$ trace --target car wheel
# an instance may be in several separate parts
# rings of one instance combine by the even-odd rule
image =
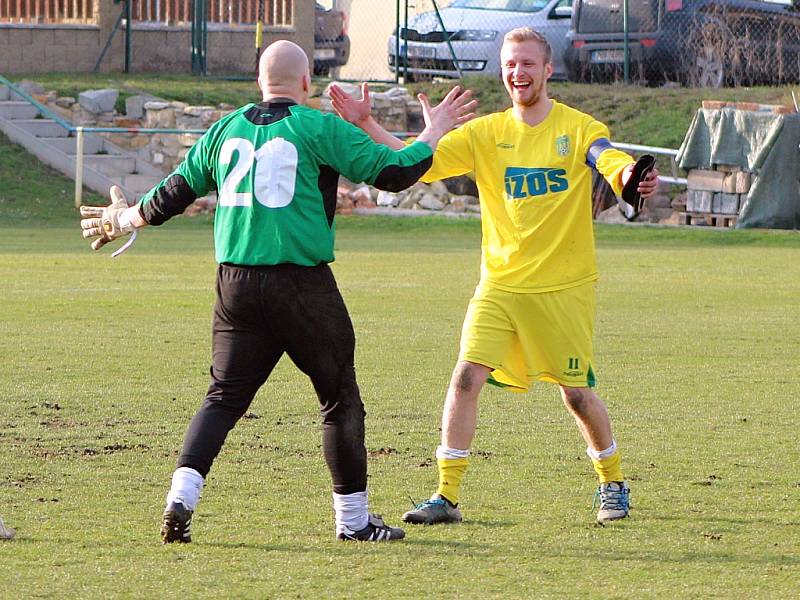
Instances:
[[[688,59],[685,72],[688,84],[696,87],[713,88],[719,88],[726,84],[731,75],[728,57],[733,42],[730,31],[723,23],[711,21],[694,28],[686,39],[686,55]]]
[[[719,50],[713,46],[709,45],[704,45],[695,53],[694,78],[698,87],[715,88],[722,87],[725,81],[725,64],[724,59]]]

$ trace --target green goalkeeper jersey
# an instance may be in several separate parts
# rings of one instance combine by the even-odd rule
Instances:
[[[165,179],[140,200],[143,217],[152,225],[158,225],[182,211],[196,199],[216,189],[218,196],[214,226],[215,251],[217,262],[241,265],[273,265],[287,263],[308,266],[334,261],[334,217],[339,174],[354,182],[365,182],[392,192],[411,186],[432,164],[432,151],[426,143],[417,142],[396,151],[374,142],[361,130],[335,116],[282,99],[242,107],[215,123],[189,151],[184,161]]]

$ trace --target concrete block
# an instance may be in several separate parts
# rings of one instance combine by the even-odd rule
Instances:
[[[125,101],[126,113],[126,117],[133,119],[142,119],[144,115],[144,106],[148,99],[146,96],[138,95],[128,97]]]
[[[130,157],[110,155],[96,155],[92,156],[87,156],[84,161],[87,166],[106,176],[116,176],[135,172],[135,159]]]
[[[723,183],[725,176],[725,172],[705,170],[695,169],[689,172],[688,177],[688,186],[689,190],[695,190],[715,192],[721,192]]]
[[[25,120],[32,119],[40,113],[36,107],[24,101],[11,101],[0,104],[0,118],[3,118],[11,120]]]
[[[751,174],[743,171],[738,171],[736,172],[727,174],[723,182],[723,186],[722,192],[729,194],[745,194],[749,192],[751,181]]]
[[[41,141],[46,143],[55,148],[69,155],[75,155],[76,151],[77,141],[75,137],[41,137]],[[101,139],[93,136],[85,136],[84,143],[84,155],[94,154],[103,150],[103,144]]]
[[[711,212],[718,214],[737,214],[739,207],[739,194],[720,193],[722,192],[713,194],[712,207]]]
[[[37,137],[67,137],[70,132],[53,120],[47,119],[27,119],[25,120],[16,120],[14,123],[21,128]]]
[[[77,30],[71,29],[57,29],[53,32],[54,36],[54,45],[62,45],[71,47],[76,45],[78,36]]]
[[[686,210],[689,212],[711,212],[713,192],[701,190],[694,190],[690,189],[687,191],[686,206]]]
[[[736,174],[736,188],[735,193],[740,194],[745,194],[749,193],[752,182],[752,174],[745,172],[741,171]]]
[[[113,111],[119,92],[115,89],[107,89],[98,90],[88,90],[79,94],[79,102],[82,108],[88,112],[94,114],[98,114]]]

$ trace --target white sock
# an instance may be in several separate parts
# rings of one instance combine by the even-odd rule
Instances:
[[[586,452],[589,457],[595,460],[602,460],[608,458],[612,456],[617,452],[617,447],[616,442],[612,437],[612,444],[609,448],[602,450],[595,450],[591,448],[587,448]]]
[[[335,519],[337,532],[341,532],[345,528],[353,532],[359,531],[365,528],[368,523],[368,511],[367,490],[345,495],[333,493],[333,504],[335,515]]]
[[[194,511],[199,500],[202,488],[204,484],[204,479],[200,473],[194,469],[187,467],[179,467],[173,474],[171,487],[167,497],[167,505],[171,502],[181,502],[189,510]]]
[[[470,454],[469,449],[463,450],[452,448],[447,447],[439,445],[436,450],[435,457],[438,459],[459,459],[468,458]]]

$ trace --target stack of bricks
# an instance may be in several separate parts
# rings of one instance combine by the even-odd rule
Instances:
[[[715,165],[714,170],[706,170],[696,169],[689,171],[685,219],[685,224],[703,224],[722,226],[734,226],[739,210],[750,189],[752,177],[751,173],[741,170],[738,166],[720,165]]]
[[[693,169],[688,174],[688,188],[686,202],[686,212],[682,214],[685,224],[705,224],[723,227],[735,225],[741,207],[749,192],[754,175],[737,166],[717,164],[710,170]],[[792,107],[779,105],[770,105],[748,102],[707,101],[702,102],[702,109],[713,110],[728,109],[776,114],[787,114],[795,112]]]
[[[765,112],[775,114],[790,114],[796,112],[793,107],[784,105],[772,105],[749,102],[740,102],[712,101],[706,100],[702,102],[702,108],[715,110],[727,108],[746,111],[761,112]]]

